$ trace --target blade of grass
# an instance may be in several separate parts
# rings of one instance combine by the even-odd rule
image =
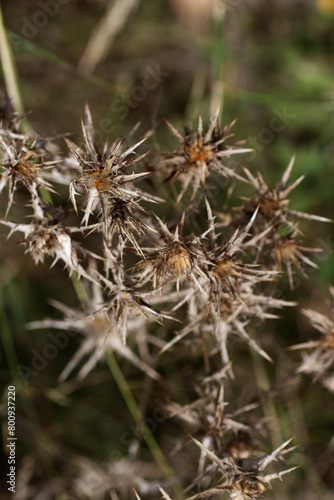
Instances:
[[[81,304],[86,304],[88,300],[88,296],[81,279],[80,279],[78,274],[75,270],[74,272],[72,272],[70,277],[72,282],[72,285],[79,300]]]
[[[3,20],[1,5],[0,6],[0,55],[3,71],[5,81],[8,94],[14,108],[19,114],[24,115],[24,110],[20,94],[18,81],[16,68],[11,48],[8,39]],[[24,117],[21,122],[23,131],[27,131],[28,127],[28,122]]]
[[[79,81],[85,81],[103,89],[110,91],[120,92],[122,91],[122,87],[115,84],[109,80],[100,76],[83,74],[79,72],[77,68],[72,64],[68,62],[63,58],[52,52],[44,47],[40,46],[35,43],[9,31],[7,32],[9,42],[20,47],[20,53],[25,57],[32,57],[34,60],[39,59],[46,62],[63,71],[65,71],[81,79]]]
[[[143,421],[143,417],[129,386],[119,366],[115,357],[111,351],[110,351],[105,354],[106,361],[128,408],[136,424],[138,424]],[[141,431],[144,439],[154,458],[164,474],[168,478],[176,476],[174,472],[169,465],[162,451],[147,425],[143,424],[141,427]],[[173,485],[174,492],[177,496],[176,498],[180,499],[184,498],[182,486],[176,481]]]
[[[79,63],[79,70],[86,74],[92,74],[98,64],[106,55],[108,50],[117,34],[120,32],[125,25],[130,14],[139,2],[139,0],[114,0],[110,1],[104,16],[93,32],[85,51]]]
[[[224,101],[224,79],[223,75],[225,63],[225,41],[222,35],[225,33],[225,14],[214,14],[212,20],[212,31],[210,52],[211,66],[212,89],[210,99],[210,115],[213,117],[219,105],[222,113]]]

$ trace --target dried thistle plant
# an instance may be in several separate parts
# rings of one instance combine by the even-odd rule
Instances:
[[[70,274],[78,274],[87,298],[75,307],[53,299],[52,303],[60,318],[39,319],[28,324],[28,329],[55,329],[76,334],[77,350],[60,371],[59,384],[65,384],[70,379],[83,381],[111,350],[144,379],[148,377],[156,390],[169,393],[162,406],[166,420],[178,426],[177,437],[167,436],[161,450],[177,473],[168,479],[155,469],[154,479],[143,468],[141,439],[133,438],[125,455],[113,464],[79,460],[71,478],[67,477],[70,493],[84,499],[86,471],[94,469],[103,482],[97,494],[120,498],[135,488],[137,498],[160,495],[167,500],[174,497],[172,482],[179,481],[183,492],[174,498],[231,498],[240,500],[264,497],[271,482],[294,469],[279,470],[272,468],[273,462],[283,462],[292,450],[287,440],[270,453],[269,438],[262,410],[263,400],[239,400],[233,396],[241,391],[238,378],[239,346],[245,343],[271,364],[275,361],[275,348],[262,347],[261,326],[278,317],[275,311],[297,304],[276,294],[285,266],[291,289],[294,284],[294,269],[307,278],[305,267],[317,268],[309,255],[321,249],[305,247],[297,221],[329,221],[325,218],[289,209],[291,194],[304,177],[288,185],[293,165],[293,158],[279,182],[271,189],[260,174],[244,169],[247,179],[238,174],[229,163],[230,156],[249,151],[229,133],[233,123],[222,128],[218,126],[219,109],[205,130],[200,116],[197,129],[186,128],[184,137],[167,122],[180,144],[179,150],[150,157],[137,152],[147,136],[128,146],[137,129],[132,130],[127,138],[99,147],[88,105],[82,123],[83,147],[65,138],[68,151],[52,153],[55,140],[21,134],[20,121],[3,95],[0,106],[0,160],[2,168],[0,187],[2,194],[8,184],[9,194],[1,224],[9,229],[9,237],[14,233],[24,234],[22,242],[36,264],[62,262]],[[320,379],[333,393],[333,325],[330,319],[311,310],[304,310],[312,325],[322,333],[322,339],[293,347],[303,351],[303,361],[298,371],[309,373]],[[220,214],[210,193],[214,180],[211,171],[235,182],[244,182],[252,193],[228,213]],[[160,171],[178,188],[177,205],[191,191],[189,202],[177,215],[170,215],[168,201],[161,200],[159,189],[154,194],[141,189],[141,182],[153,175],[158,184]],[[66,208],[66,200],[55,206],[42,200],[43,189],[54,195],[58,184],[66,184],[74,210]],[[9,218],[16,190],[23,188],[20,198],[26,199],[22,210],[31,220],[15,221]],[[170,359],[189,375],[180,375],[177,383],[168,379],[168,363]],[[160,203],[159,214],[145,209],[144,202]],[[149,392],[145,397],[147,407],[151,396]],[[152,467],[153,462],[146,460],[145,467]],[[126,473],[131,476],[125,486]]]

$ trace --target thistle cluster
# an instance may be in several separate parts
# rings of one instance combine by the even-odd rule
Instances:
[[[20,129],[20,118],[2,96],[0,120],[1,181],[0,192],[8,191],[8,201],[0,223],[10,229],[8,236],[20,233],[21,242],[36,264],[63,265],[74,280],[80,279],[86,298],[76,308],[53,300],[52,304],[63,319],[38,319],[28,325],[29,329],[76,331],[80,340],[77,351],[60,372],[59,384],[71,378],[84,380],[111,350],[162,389],[168,385],[168,395],[160,408],[169,422],[178,427],[178,440],[170,436],[169,464],[179,472],[171,477],[161,477],[160,468],[141,461],[141,441],[130,445],[128,455],[111,463],[97,464],[73,455],[68,480],[72,494],[79,498],[127,495],[135,488],[137,498],[224,498],[225,493],[238,500],[261,498],[273,480],[294,469],[278,469],[275,465],[286,460],[290,439],[274,449],[268,447],[269,437],[259,398],[249,395],[238,399],[238,350],[245,346],[271,363],[275,360],[261,342],[261,324],[278,317],[275,311],[296,304],[275,293],[286,268],[289,283],[293,289],[295,269],[306,276],[305,267],[317,267],[310,256],[319,249],[305,247],[298,220],[329,221],[324,218],[289,209],[289,197],[303,177],[288,185],[294,159],[289,164],[280,181],[271,189],[261,175],[229,164],[230,157],[250,151],[231,134],[233,123],[221,129],[219,125],[219,109],[205,131],[201,116],[196,129],[186,128],[183,136],[170,122],[166,123],[181,146],[173,152],[149,154],[145,146],[149,133],[134,141],[138,126],[126,137],[100,145],[97,140],[90,109],[86,106],[82,127],[83,140],[78,144],[66,137],[63,148],[57,138],[31,137]],[[306,353],[299,371],[311,373],[317,363],[327,368],[321,376],[327,385],[333,386],[326,373],[332,368],[333,324],[315,313],[304,311],[324,336],[321,340],[300,346]],[[193,380],[188,402],[184,403],[167,379],[163,367],[170,355],[190,370]],[[253,193],[242,199],[241,204],[222,214],[220,207],[224,191],[213,197],[212,189],[220,176],[234,184],[242,183]],[[86,470],[92,470],[101,478],[99,489],[87,494]],[[10,220],[14,204],[25,205],[30,221]],[[159,181],[169,188],[172,201],[160,198]],[[72,208],[57,199],[66,185]]]

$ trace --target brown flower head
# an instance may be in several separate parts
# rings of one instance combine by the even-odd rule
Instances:
[[[123,216],[126,220],[127,229],[123,232],[126,234],[128,229],[134,225],[134,219],[130,215],[134,209],[140,209],[139,200],[155,201],[159,200],[153,196],[149,196],[141,192],[138,188],[134,189],[132,185],[135,180],[147,176],[149,172],[139,173],[128,173],[147,153],[135,158],[135,150],[145,141],[146,137],[123,152],[126,139],[122,139],[111,145],[105,144],[102,153],[98,151],[91,115],[87,105],[85,111],[85,122],[81,122],[85,144],[85,153],[71,141],[65,139],[70,150],[81,166],[81,176],[70,183],[70,196],[74,207],[77,212],[75,187],[83,186],[88,193],[88,200],[84,212],[83,223],[87,226],[90,215],[98,206],[101,210],[106,238],[111,224],[121,220],[119,208],[121,202]],[[124,209],[127,204],[127,210]]]
[[[318,267],[310,258],[305,255],[305,253],[318,253],[324,250],[320,248],[312,248],[306,247],[300,244],[298,236],[297,235],[298,229],[296,228],[286,236],[281,236],[275,233],[274,241],[274,245],[272,248],[273,258],[280,270],[282,269],[284,263],[286,267],[288,276],[289,284],[292,291],[294,287],[293,278],[293,266],[301,273],[304,278],[309,278],[303,266],[306,265],[316,270]]]
[[[273,462],[278,460],[282,461],[285,455],[290,452],[293,448],[286,449],[291,440],[286,441],[269,455],[257,458],[244,460],[236,464],[232,457],[220,456],[199,441],[194,438],[194,441],[208,460],[206,475],[214,474],[220,478],[215,481],[215,486],[207,488],[204,492],[193,495],[187,500],[198,500],[205,497],[210,498],[218,494],[223,495],[224,491],[228,491],[234,500],[251,500],[261,498],[264,492],[267,488],[266,485],[270,485],[273,479],[282,479],[282,476],[296,469],[296,467],[278,472],[271,473],[267,473],[266,468]]]
[[[3,155],[0,161],[0,165],[4,170],[0,182],[0,192],[2,192],[9,179],[9,195],[6,213],[6,217],[13,203],[14,193],[17,186],[18,182],[22,182],[29,192],[33,201],[38,195],[37,190],[37,186],[43,187],[49,191],[55,193],[50,183],[41,176],[41,172],[47,168],[59,162],[57,161],[44,161],[43,154],[48,154],[42,149],[36,147],[37,139],[31,139],[26,137],[19,145],[8,145],[0,135],[0,145]]]
[[[82,232],[77,227],[69,227],[65,228],[61,226],[61,222],[67,215],[60,209],[53,207],[42,206],[39,199],[37,199],[35,213],[39,215],[42,214],[42,217],[38,217],[30,223],[25,224],[21,223],[14,223],[0,218],[0,223],[10,228],[9,237],[16,232],[23,233],[25,237],[22,243],[27,246],[27,252],[29,252],[35,264],[44,263],[47,256],[53,259],[52,267],[59,261],[62,261],[68,269],[70,276],[75,270],[80,277],[81,275],[90,281],[96,282],[97,273],[93,276],[87,272],[79,261],[78,252],[82,255],[90,255],[96,258],[97,256],[88,250],[84,249],[80,244],[73,240],[72,234],[76,232]],[[55,216],[51,215],[56,212]]]
[[[294,226],[290,219],[304,219],[315,220],[325,222],[331,222],[327,218],[315,215],[289,209],[288,206],[290,202],[289,196],[293,190],[301,183],[305,176],[304,174],[290,185],[288,183],[291,174],[295,159],[295,154],[291,160],[280,181],[272,189],[267,185],[260,172],[254,177],[252,173],[246,168],[244,168],[246,175],[254,187],[257,195],[256,199],[250,198],[244,198],[246,205],[245,209],[254,211],[255,207],[259,206],[259,216],[257,224],[261,223],[261,215],[267,225],[277,226],[279,224],[283,224],[294,230]]]
[[[210,171],[214,171],[223,176],[236,179],[247,182],[244,178],[239,175],[225,164],[225,159],[233,155],[251,151],[248,149],[240,147],[242,143],[231,143],[227,141],[233,136],[229,132],[234,123],[232,123],[221,130],[218,125],[219,107],[215,116],[211,122],[206,133],[204,133],[202,119],[200,115],[196,131],[186,127],[184,137],[166,120],[167,124],[180,143],[182,148],[174,153],[165,155],[165,159],[162,160],[162,165],[171,168],[171,172],[167,180],[171,181],[179,177],[182,182],[182,189],[177,199],[177,203],[181,200],[190,185],[193,185],[192,201],[200,187],[204,188],[206,183],[206,179],[209,175]]]
[[[321,338],[292,346],[290,350],[302,350],[302,363],[298,369],[298,373],[306,373],[313,376],[313,380],[320,380],[328,390],[334,393],[334,376],[333,372],[334,364],[334,321],[327,315],[322,314],[310,309],[303,309],[303,313],[308,319],[310,323],[317,331],[321,333]],[[334,289],[332,286],[330,290],[332,301],[332,313],[334,310]]]
[[[256,246],[258,240],[265,236],[267,229],[263,232],[252,237],[249,237],[249,232],[255,222],[258,212],[258,207],[254,212],[251,219],[245,227],[237,229],[228,241],[222,245],[218,245],[218,238],[215,233],[214,220],[211,209],[207,201],[207,206],[210,228],[208,232],[204,233],[210,235],[210,246],[205,252],[210,262],[208,273],[212,282],[215,301],[217,311],[219,311],[219,296],[221,292],[227,291],[239,300],[242,301],[236,290],[236,284],[241,281],[252,281],[255,283],[261,281],[274,279],[276,273],[260,267],[256,264],[252,264],[242,261],[240,255],[245,254],[246,249]]]
[[[176,228],[174,233],[171,233],[167,226],[157,217],[162,235],[161,244],[156,248],[149,248],[145,249],[145,260],[140,261],[139,266],[143,268],[141,275],[142,282],[149,280],[153,280],[153,286],[155,291],[160,290],[165,287],[167,283],[176,282],[177,290],[179,292],[180,283],[189,278],[195,282],[196,286],[200,288],[198,278],[208,279],[202,269],[205,259],[198,244],[194,239],[186,239],[179,235],[179,227]]]

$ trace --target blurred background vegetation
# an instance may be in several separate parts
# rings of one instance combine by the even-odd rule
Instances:
[[[270,185],[279,180],[294,152],[296,157],[292,181],[304,173],[307,177],[292,195],[291,208],[334,218],[334,0],[228,0],[216,4],[211,13],[211,2],[137,0],[118,2],[85,0],[55,1],[57,9],[50,14],[41,15],[47,2],[1,1],[5,25],[15,59],[22,101],[31,127],[43,137],[71,132],[73,140],[80,140],[80,121],[85,103],[89,102],[96,127],[111,141],[126,134],[140,120],[142,130],[156,129],[156,135],[149,140],[151,150],[173,150],[177,145],[163,121],[164,116],[180,130],[191,121],[196,126],[199,112],[206,122],[221,105],[221,123],[226,124],[237,118],[234,130],[236,139],[244,139],[255,150],[239,160],[252,171],[260,170]],[[67,455],[76,454],[103,461],[116,451],[126,453],[126,448],[119,440],[119,435],[134,425],[122,397],[106,365],[98,366],[85,381],[64,383],[60,389],[55,381],[76,345],[71,345],[53,361],[26,387],[19,378],[16,368],[18,362],[29,366],[32,349],[41,350],[45,340],[41,333],[26,331],[25,323],[56,314],[46,299],[51,297],[76,306],[77,297],[67,276],[59,267],[48,270],[41,265],[36,267],[24,254],[23,246],[6,239],[6,231],[1,230],[0,267],[1,291],[1,381],[5,386],[14,382],[18,391],[17,416],[18,456],[29,474],[29,455],[39,450],[41,473],[54,479],[63,473]],[[300,446],[293,463],[303,463],[302,469],[286,477],[284,493],[268,492],[267,498],[330,499],[334,486],[334,459],[329,447],[334,431],[334,407],[332,397],[324,388],[308,380],[299,398],[275,402],[283,439],[294,435]],[[334,279],[333,230],[331,225],[305,222],[301,226],[311,247],[318,241],[326,242],[326,251],[317,271],[292,294],[286,286],[285,296],[321,312],[326,311],[327,289]],[[297,310],[284,312],[282,320],[266,325],[266,333],[272,339],[277,335],[283,347],[309,339],[314,333]],[[173,359],[165,366],[170,380],[189,388],[191,375],[183,372]],[[134,394],[140,393],[148,382],[137,377],[134,369],[123,365]],[[256,374],[265,385],[284,368],[279,364],[265,373]],[[104,51],[89,50],[95,39]],[[152,75],[150,88],[144,87],[148,71]],[[224,197],[220,211],[229,203],[237,203]],[[18,203],[13,209],[13,217],[21,215]],[[2,195],[1,212],[3,217],[6,204]],[[247,385],[248,364],[242,375]]]

